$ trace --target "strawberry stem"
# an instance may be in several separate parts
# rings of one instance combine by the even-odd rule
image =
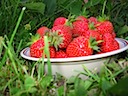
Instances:
[[[102,13],[102,17],[104,17],[105,8],[107,0],[105,0],[103,6]]]
[[[105,0],[103,5],[102,12],[101,16],[99,16],[98,21],[104,22],[103,21],[109,20],[109,17],[105,15],[105,9],[107,1],[108,0]]]
[[[82,10],[82,11],[81,15],[85,17],[86,18],[90,17],[89,16],[89,12],[88,12],[86,7],[85,6]]]

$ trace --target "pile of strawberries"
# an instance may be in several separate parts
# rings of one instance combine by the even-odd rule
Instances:
[[[43,26],[38,29],[36,33],[37,36],[37,33],[39,38],[33,42],[30,46],[30,54],[32,57],[41,58],[44,52],[44,36],[47,36],[49,41],[49,46],[50,58],[60,58],[75,57],[92,55],[97,54],[101,54],[107,52],[108,52],[119,49],[119,45],[117,41],[115,40],[116,34],[115,35],[113,24],[108,20],[97,19],[96,17],[92,17],[86,18],[83,16],[78,16],[73,19],[73,20],[65,18],[66,17],[59,17],[54,20],[52,29],[47,27],[48,26]]]

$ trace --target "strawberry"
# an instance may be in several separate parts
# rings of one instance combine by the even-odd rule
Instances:
[[[44,52],[43,48],[44,50],[44,40],[45,39],[41,38],[40,39],[36,41],[32,44],[31,43],[30,50],[30,54],[32,57],[41,58]],[[50,52],[50,56],[51,58],[55,57],[55,51],[54,47],[49,47]]]
[[[38,34],[42,37],[47,33],[45,32],[49,32],[49,28],[45,27],[47,26],[43,26],[41,27],[37,30],[37,34]]]
[[[96,29],[97,28],[99,33],[103,35],[105,33],[111,33],[111,35],[114,30],[113,24],[109,21],[102,21],[104,22],[100,22],[96,25]]]
[[[112,35],[114,39],[116,37],[116,33],[114,32],[112,32]]]
[[[54,58],[56,53],[56,51],[54,47],[52,46],[49,47],[50,58]]]
[[[98,19],[98,23],[96,25],[97,30],[98,28],[99,33],[103,35],[105,33],[111,33],[111,35],[113,31],[114,33],[114,28],[112,23],[109,19],[109,17],[103,14],[101,15],[103,16],[99,16]]]
[[[73,29],[72,28],[73,35],[74,37],[82,35],[84,32],[85,34],[85,30],[86,31],[89,29],[88,24],[87,22],[79,20],[77,20],[72,23]]]
[[[85,36],[80,36],[78,37],[77,37],[74,39],[73,40],[68,46],[66,49],[66,53],[68,56],[69,57],[73,57],[86,56],[94,54],[93,53],[93,48],[94,48],[91,44],[89,39],[84,37]]]
[[[102,35],[96,30],[91,30],[91,29],[87,31],[83,34],[81,35],[89,39],[91,37],[96,39],[96,41],[102,40]]]
[[[109,16],[108,16],[104,14],[105,10],[105,7],[107,3],[105,2],[104,2],[102,10],[102,12],[101,16],[98,17],[98,24],[96,24],[96,26],[100,34],[103,35],[104,33],[108,33],[112,34],[114,32],[114,28],[112,23],[109,19]]]
[[[59,26],[54,26],[52,29],[52,33],[54,33],[50,35],[54,35],[51,37],[53,37],[51,43],[52,41],[52,43],[55,47],[56,49],[58,45],[59,48],[66,48],[68,46],[72,39],[72,35],[71,28],[69,26],[63,25],[57,25]]]
[[[119,43],[114,39],[116,38],[113,38],[112,34],[108,33],[104,33],[103,38],[103,42],[101,44],[101,51],[104,52],[108,52],[119,49]]]
[[[98,22],[97,18],[93,17],[89,17],[91,18],[88,18],[89,23],[93,23],[95,26]]]
[[[55,58],[67,58],[67,55],[65,51],[61,50],[60,50],[56,52]]]
[[[93,23],[89,23],[88,26],[89,24],[89,30],[85,31],[82,35],[81,33],[81,36],[84,36],[89,39],[91,37],[96,39],[96,41],[102,40],[102,35],[98,32]]]
[[[80,16],[76,17],[76,21],[77,20],[83,21],[88,23],[88,19],[83,16]]]
[[[62,25],[64,25],[66,23],[67,19],[64,17],[59,17],[55,19],[53,23],[53,26]]]

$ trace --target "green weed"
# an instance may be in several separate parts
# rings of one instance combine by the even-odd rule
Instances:
[[[53,21],[56,17],[61,16],[69,17],[69,14],[74,15],[86,14],[88,16],[96,16],[100,15],[104,13],[109,16],[115,27],[115,31],[117,34],[117,36],[128,40],[127,32],[128,34],[128,22],[127,18],[128,16],[127,12],[128,4],[127,0],[106,0],[106,6],[104,12],[102,12],[102,7],[105,0],[90,0],[86,3],[82,0],[25,0],[0,0],[0,22],[1,20],[0,29],[0,84],[0,96],[115,96],[115,94],[121,96],[124,92],[124,96],[128,94],[123,88],[127,88],[127,76],[128,72],[127,61],[127,54],[122,61],[117,59],[122,58],[122,55],[115,57],[115,61],[114,59],[113,62],[107,62],[103,67],[100,73],[95,73],[89,70],[84,66],[82,67],[85,71],[78,74],[83,74],[89,78],[84,80],[77,76],[68,78],[68,79],[64,77],[60,74],[56,74],[56,77],[52,76],[52,71],[49,53],[49,47],[47,37],[45,37],[45,53],[48,59],[48,62],[44,62],[44,58],[36,62],[25,60],[20,56],[20,51],[27,46],[30,36],[30,34],[35,34],[37,29],[41,26],[47,26],[50,28],[52,27]],[[46,64],[48,67],[48,73],[45,72],[44,67]],[[122,89],[122,90],[115,93],[115,90],[120,90],[118,89]],[[86,13],[85,11],[86,8]]]

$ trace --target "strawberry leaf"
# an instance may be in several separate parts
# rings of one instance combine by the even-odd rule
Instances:
[[[46,14],[51,15],[49,14],[54,14],[54,12],[56,8],[56,2],[58,1],[54,0],[44,0],[44,2],[46,5]]]
[[[40,2],[35,2],[37,3],[29,3],[21,4],[31,10],[35,11],[36,12],[40,12],[38,13],[44,14],[45,6],[45,4]]]
[[[99,4],[101,1],[102,0],[84,0],[88,2],[85,2],[85,3],[84,7],[88,8],[95,5]]]
[[[98,43],[95,38],[91,37],[90,36],[89,43],[89,47],[92,48],[92,49],[97,51],[98,53],[100,51],[98,45]]]
[[[81,0],[77,0],[71,4],[70,8],[70,12],[73,14],[77,15],[77,17],[80,13],[81,14],[82,3]]]
[[[126,78],[121,79],[118,83],[109,89],[109,92],[116,95],[121,96],[127,96],[128,94],[128,90],[127,92],[128,87],[127,83],[128,81],[128,77],[124,77]]]

